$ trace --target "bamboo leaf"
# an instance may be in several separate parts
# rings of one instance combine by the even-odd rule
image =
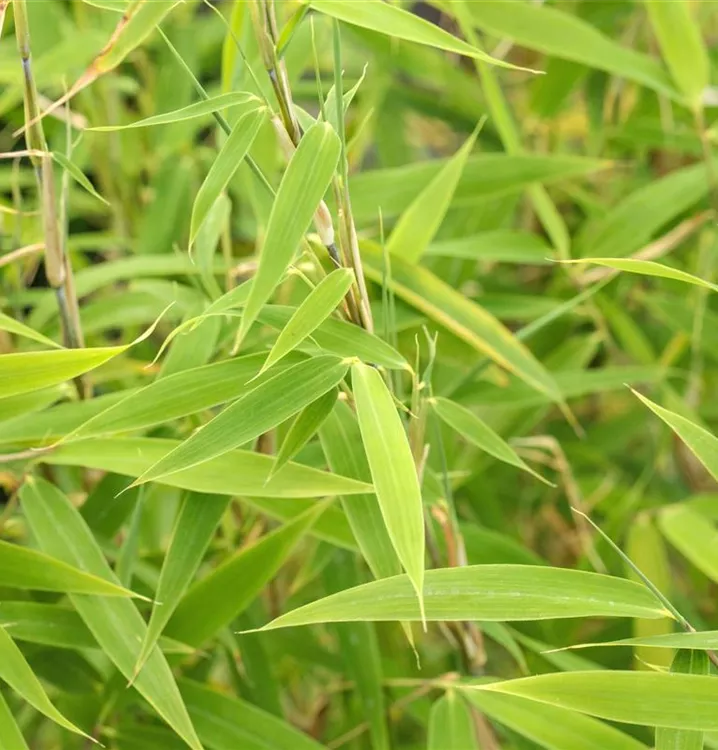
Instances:
[[[697,568],[713,581],[718,581],[718,532],[714,524],[705,517],[683,504],[674,504],[662,510],[658,517],[658,524],[661,531],[668,541]]]
[[[476,689],[527,698],[538,703],[566,708],[613,721],[650,726],[703,731],[715,731],[718,726],[718,718],[713,709],[718,696],[718,681],[709,676],[652,672],[630,672],[614,670],[548,674],[483,685]]]
[[[64,494],[44,480],[30,478],[22,488],[20,495],[23,512],[34,535],[43,550],[92,574],[116,584],[116,579],[85,522]],[[126,599],[71,594],[70,600],[105,653],[125,677],[130,679],[146,632],[146,624],[133,603]],[[146,667],[134,682],[135,687],[157,712],[190,747],[202,750],[166,660],[159,650],[155,649],[147,660]]]
[[[333,128],[327,123],[317,123],[305,133],[290,161],[279,187],[271,212],[261,253],[259,267],[253,281],[238,334],[240,342],[281,280],[328,187],[338,161],[340,150],[340,142]]]
[[[275,575],[302,538],[312,527],[326,509],[326,504],[320,504],[310,508],[279,529],[268,534],[251,546],[239,550],[204,578],[193,585],[182,598],[167,626],[166,631],[169,636],[188,644],[199,646],[229,624],[245,609]]]
[[[4,585],[14,588],[48,591],[67,593],[90,594],[119,597],[131,597],[136,595],[128,589],[86,572],[40,552],[0,540],[0,577]]]
[[[132,485],[142,484],[190,469],[226,453],[258,437],[287,419],[337,385],[345,376],[349,367],[348,363],[331,356],[319,356],[284,370],[247,393],[143,473]]]
[[[655,740],[656,750],[703,750],[703,732],[692,730],[665,728],[657,728]],[[710,666],[708,658],[704,653],[693,651],[680,651],[676,654],[670,669],[671,673],[678,674],[709,675],[710,671]]]
[[[405,431],[391,394],[378,371],[370,366],[356,363],[352,368],[352,382],[361,436],[379,504],[387,531],[399,559],[413,586],[423,614],[423,594],[425,542],[422,497],[414,461]]]
[[[661,618],[670,615],[645,587],[631,581],[593,573],[548,567],[517,565],[479,565],[426,571],[424,590],[426,619],[430,621],[459,621],[463,620],[514,621],[599,616]],[[353,588],[311,603],[281,616],[262,628],[266,630],[325,622],[368,621],[419,621],[421,615],[412,582],[405,574],[376,581]]]
[[[0,330],[6,331],[10,333],[28,338],[51,348],[56,349],[61,349],[60,345],[56,342],[39,333],[32,328],[0,312]]]
[[[718,481],[718,439],[702,427],[694,423],[690,420],[657,404],[634,390],[634,394],[675,432],[714,478]]]
[[[29,750],[20,730],[2,694],[0,694],[0,750]]]
[[[509,68],[518,67],[501,60],[493,58],[460,39],[421,18],[406,11],[399,7],[385,3],[380,0],[366,0],[361,3],[347,3],[340,0],[308,0],[310,6],[316,10],[344,22],[398,38],[479,59],[485,62]]]
[[[193,494],[187,496],[183,502],[163,564],[156,592],[156,602],[153,607],[144,641],[135,666],[135,676],[139,673],[156,645],[163,631],[179,604],[182,596],[189,586],[201,562],[221,519],[229,504],[229,498],[220,496]]]
[[[200,230],[216,200],[225,189],[247,154],[262,126],[267,121],[267,113],[264,107],[243,113],[234,126],[231,133],[223,145],[196,196],[192,210],[190,232],[190,247],[194,244]]]
[[[261,101],[251,93],[235,91],[216,96],[206,100],[202,100],[176,110],[149,117],[123,125],[110,125],[87,128],[88,131],[110,132],[163,125],[186,121],[205,116],[221,110],[238,107],[251,110],[257,109],[261,105]]]
[[[538,710],[534,701],[502,693],[467,689],[462,691],[467,699],[488,717],[513,730],[541,747],[551,750],[600,750],[609,748],[613,750],[645,750],[646,746],[641,742],[615,728],[593,718],[557,706],[542,704]]]
[[[540,475],[528,466],[516,453],[513,448],[498,435],[486,424],[469,410],[454,402],[442,397],[433,398],[431,403],[438,416],[448,425],[477,447],[504,462],[526,471],[545,483],[551,484]]]
[[[693,109],[701,108],[704,89],[708,86],[710,77],[710,68],[708,55],[702,39],[700,29],[693,17],[689,3],[683,0],[666,3],[659,0],[644,0],[650,21],[660,46],[663,57],[678,87],[683,93]]]
[[[471,711],[462,695],[455,691],[449,690],[440,698],[433,703],[429,717],[428,736],[427,750],[479,750],[479,746],[474,723]]]
[[[52,157],[73,179],[91,195],[109,207],[109,202],[102,196],[97,191],[90,181],[80,169],[61,152],[53,152]]]
[[[408,264],[395,257],[392,262],[392,286],[396,294],[409,304],[420,310],[481,353],[487,355],[498,364],[507,368],[538,391],[547,395],[551,400],[562,402],[562,397],[552,376],[517,338],[497,320],[482,308],[459,293],[425,268]],[[383,264],[380,248],[366,241],[362,246],[362,256],[365,261],[365,272],[374,281],[381,283],[383,275]]]
[[[43,714],[62,727],[72,732],[90,738],[87,734],[63,716],[51,702],[44,689],[20,650],[4,628],[0,626],[0,680],[5,682],[26,701]]]
[[[574,260],[561,261],[565,263],[592,264],[630,273],[648,276],[664,278],[679,281],[698,286],[718,292],[718,286],[698,277],[678,269],[656,262],[630,258],[583,258]]]
[[[277,455],[270,477],[279,471],[289,461],[297,455],[300,451],[318,431],[333,409],[337,400],[337,390],[330,390],[303,409],[293,422],[287,434]]]
[[[478,133],[478,127],[452,158],[448,160],[441,170],[422,191],[400,217],[387,242],[387,251],[411,263],[419,262],[425,251],[436,235],[445,217],[469,155],[473,149]]]
[[[269,476],[275,458],[250,451],[235,450],[201,465],[163,478],[161,482],[170,486],[197,492],[259,498],[314,498],[327,496],[360,494],[372,491],[372,484],[328,473],[306,466],[290,462],[270,480]],[[79,466],[113,472],[127,476],[139,476],[179,446],[178,441],[146,438],[104,439],[96,438],[63,446],[41,457],[42,462],[53,465]]]
[[[313,333],[331,314],[344,298],[354,282],[354,274],[350,269],[338,268],[328,275],[312,290],[285,325],[271,350],[261,370],[266,370],[299,345],[302,341]]]
[[[448,257],[480,261],[540,265],[548,264],[555,251],[538,235],[512,230],[493,230],[474,235],[432,243],[426,250],[425,255],[431,257]]]

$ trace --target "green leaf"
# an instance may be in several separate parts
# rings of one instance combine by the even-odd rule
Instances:
[[[258,373],[264,360],[264,354],[251,354],[169,375],[128,394],[68,433],[65,440],[77,440],[97,436],[143,429],[206,410],[236,398],[264,382],[267,378],[248,384]]]
[[[718,439],[702,427],[697,425],[687,418],[660,406],[641,394],[634,390],[634,394],[675,432],[714,478],[718,481]]]
[[[481,307],[465,297],[425,268],[409,264],[395,257],[392,261],[392,286],[396,294],[409,304],[426,314],[479,352],[488,356],[498,364],[508,369],[537,390],[557,402],[562,401],[562,397],[552,376],[524,345],[505,327]],[[365,272],[374,281],[381,283],[383,279],[383,261],[380,248],[366,241],[362,246],[362,256],[365,261]]]
[[[635,190],[608,210],[585,223],[575,239],[575,257],[624,257],[643,247],[662,228],[703,198],[709,192],[709,178],[704,164],[696,164],[673,171]]]
[[[45,551],[92,574],[114,583],[117,581],[85,522],[64,494],[44,480],[30,478],[21,489],[20,496],[23,511],[34,536]],[[143,619],[131,600],[72,594],[70,600],[105,653],[125,677],[130,679],[147,629]],[[135,687],[157,712],[191,748],[202,749],[178,691],[170,668],[161,652],[156,648],[149,657],[145,668],[135,681]]]
[[[509,68],[518,67],[501,60],[493,58],[464,41],[450,34],[439,27],[399,7],[385,3],[380,0],[364,0],[360,3],[340,0],[308,0],[310,6],[316,10],[350,24],[409,41],[481,60],[485,62]]]
[[[631,258],[583,258],[561,262],[576,264],[592,264],[626,272],[647,276],[657,277],[680,281],[715,291],[718,291],[718,286],[698,277],[678,269],[655,262]]]
[[[279,187],[272,208],[260,257],[260,261],[247,301],[238,336],[240,342],[281,280],[328,187],[339,158],[340,141],[332,127],[326,123],[317,123],[305,133],[290,161]]]
[[[414,461],[405,430],[396,408],[392,395],[379,372],[366,364],[354,364],[352,368],[352,383],[357,414],[362,440],[385,525],[397,555],[414,588],[423,614],[423,596],[425,537],[422,497]]]
[[[123,125],[111,125],[88,128],[86,130],[106,132],[171,124],[205,116],[218,111],[239,106],[255,109],[261,106],[261,101],[251,93],[235,91],[197,102],[182,108]]]
[[[246,112],[238,119],[212,165],[196,196],[192,210],[190,232],[190,247],[194,244],[200,230],[212,207],[225,189],[249,151],[262,126],[267,121],[267,109],[261,108]]]
[[[510,38],[520,45],[554,56],[586,65],[642,84],[677,99],[677,93],[669,78],[659,64],[647,56],[616,42],[576,15],[563,10],[559,7],[539,5],[523,1],[512,3],[509,13],[500,3],[484,2],[466,3],[478,28],[502,38]]]
[[[684,632],[672,633],[650,636],[636,637],[597,643],[590,643],[580,644],[570,647],[575,649],[602,646],[644,646],[648,648],[671,648],[689,650],[710,650],[718,647],[718,631],[701,631],[697,632]]]
[[[450,208],[475,207],[479,201],[518,193],[536,182],[547,183],[584,175],[606,168],[610,162],[564,155],[509,155],[501,153],[474,154],[468,158],[455,192]],[[350,183],[353,215],[358,224],[375,224],[380,211],[386,221],[400,215],[444,167],[448,159],[437,159],[383,169],[365,171],[352,177]]]
[[[710,65],[708,55],[701,36],[700,27],[693,18],[691,5],[685,0],[674,0],[668,3],[657,0],[644,0],[650,21],[660,46],[663,57],[678,87],[682,91],[694,111],[702,106],[703,93],[710,81]]]
[[[20,730],[6,702],[0,692],[0,750],[29,750]]]
[[[318,743],[286,722],[246,702],[220,694],[194,681],[182,680],[180,684],[182,692],[202,740],[206,745],[214,750],[286,750],[322,750],[323,746]]]
[[[26,701],[43,714],[67,730],[88,737],[86,733],[64,717],[51,702],[44,689],[20,650],[4,628],[0,626],[0,680],[5,682]]]
[[[666,728],[657,728],[655,738],[656,750],[703,750],[703,732],[691,730]],[[678,674],[710,675],[710,664],[706,654],[694,651],[679,651],[676,655],[670,669],[671,673]]]
[[[462,691],[467,699],[489,718],[513,730],[541,747],[551,750],[632,750],[646,750],[646,746],[632,737],[593,718],[556,706],[544,704],[538,709],[534,701],[502,693],[467,689]]]
[[[429,717],[427,750],[479,750],[479,746],[474,722],[471,712],[462,695],[455,691],[449,690],[440,698],[433,703]]]
[[[644,586],[620,578],[574,570],[525,565],[481,565],[428,570],[425,575],[424,596],[427,621],[460,621],[464,620],[513,621],[599,616],[660,618],[670,615]],[[326,622],[361,621],[416,621],[422,619],[413,585],[407,575],[403,575],[376,581],[341,592],[299,608],[272,621],[263,630]]]
[[[674,504],[662,510],[658,517],[658,523],[661,531],[669,542],[697,568],[713,581],[718,583],[718,532],[714,524],[705,517],[683,504]]]
[[[193,468],[162,478],[161,483],[171,486],[198,492],[257,498],[313,498],[337,495],[353,495],[372,491],[372,484],[328,473],[306,466],[290,463],[269,480],[269,475],[274,464],[274,458],[251,451],[236,450]],[[40,457],[42,462],[53,465],[79,466],[131,476],[141,475],[179,445],[178,441],[146,438],[104,439],[96,438],[63,446]]]
[[[363,556],[374,576],[380,578],[401,574],[401,565],[387,530],[376,496],[372,494],[361,494],[342,499],[342,505],[354,536]],[[360,429],[353,411],[346,403],[339,401],[320,429],[320,440],[329,465],[334,472],[366,482],[371,482],[371,473],[362,445]]]
[[[15,588],[70,593],[81,593],[120,597],[131,597],[136,595],[121,586],[67,564],[35,550],[0,541],[0,579],[4,585]]]
[[[476,689],[523,697],[539,703],[571,709],[616,722],[679,729],[714,731],[718,728],[718,718],[714,709],[718,696],[718,680],[711,676],[607,670],[549,674],[483,685]]]
[[[0,329],[16,335],[22,336],[43,344],[54,349],[60,349],[61,347],[58,343],[37,332],[32,328],[0,312]]]
[[[91,195],[106,205],[110,205],[108,201],[98,193],[90,181],[76,165],[61,152],[52,152],[53,159],[82,187]]]
[[[445,217],[469,155],[473,149],[478,133],[478,127],[464,144],[444,166],[401,215],[389,238],[386,248],[391,254],[398,256],[411,263],[416,263],[420,261],[425,251],[436,235]]]
[[[60,349],[47,352],[31,352],[0,355],[0,397],[15,395],[34,391],[64,382],[98,367],[148,337],[154,329],[155,323],[144,334],[128,345],[121,346],[79,349]]]
[[[184,471],[218,457],[258,437],[287,419],[328,391],[337,386],[347,373],[349,364],[332,356],[318,356],[284,370],[247,393],[143,473],[132,485],[142,484]]]
[[[276,574],[301,539],[312,527],[326,509],[326,504],[319,504],[309,509],[287,524],[265,536],[251,546],[239,550],[202,579],[193,585],[181,600],[167,626],[166,631],[168,635],[185,643],[199,646],[212,637],[221,629],[228,626],[252,601]]]
[[[277,472],[301,450],[317,432],[332,411],[336,403],[338,394],[336,390],[330,390],[313,402],[305,407],[295,419],[285,437],[277,456],[273,467],[271,477]]]
[[[474,235],[432,243],[425,251],[425,255],[431,257],[447,257],[490,262],[498,262],[534,265],[548,265],[555,251],[539,236],[531,233],[511,230],[493,230]]]
[[[158,641],[163,631],[176,609],[199,567],[220,521],[230,502],[228,497],[196,494],[192,493],[185,498],[179,513],[163,564],[155,596],[156,602],[153,607],[144,641],[135,668],[135,674],[139,673]]]
[[[431,400],[432,407],[443,421],[467,440],[499,460],[526,471],[545,483],[551,484],[526,464],[516,453],[513,448],[480,419],[466,408],[446,398],[438,397]]]
[[[282,330],[270,352],[261,370],[266,370],[299,345],[302,341],[313,333],[331,314],[344,298],[354,282],[354,274],[350,269],[338,268],[328,275],[314,288],[297,309]]]
[[[411,369],[404,357],[395,349],[377,336],[352,323],[334,318],[327,318],[316,328],[311,337],[318,347],[342,357],[356,357],[364,361],[391,369]],[[258,316],[261,322],[280,330],[286,326],[296,312],[296,308],[274,305],[266,305]]]

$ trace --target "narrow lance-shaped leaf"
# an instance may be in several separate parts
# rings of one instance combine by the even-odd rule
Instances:
[[[77,165],[75,164],[61,152],[53,152],[51,157],[82,187],[91,195],[106,205],[111,205],[103,196],[99,194],[90,181]]]
[[[676,504],[663,509],[658,517],[658,524],[661,531],[668,541],[699,570],[714,582],[718,582],[718,532],[713,522],[699,513],[683,504]]]
[[[273,365],[302,342],[306,337],[310,336],[335,309],[346,295],[354,281],[354,274],[350,269],[338,268],[328,275],[314,288],[297,309],[282,330],[268,356],[262,370],[264,371]]]
[[[238,341],[242,340],[257,317],[259,312],[281,280],[328,187],[338,161],[340,150],[340,141],[332,127],[326,123],[316,123],[302,138],[290,161],[279,187],[272,208],[258,267],[245,308],[238,335]]]
[[[253,94],[245,92],[229,92],[209,99],[200,101],[179,109],[145,118],[125,125],[110,125],[87,128],[88,131],[107,132],[165,125],[185,121],[202,117],[217,111],[237,107],[256,109],[261,105],[261,101]]]
[[[190,584],[199,566],[230,500],[225,496],[200,495],[192,493],[184,499],[163,564],[155,597],[156,602],[153,608],[145,638],[135,668],[135,675],[140,672],[179,603],[182,596]]]
[[[212,206],[227,186],[247,154],[267,116],[266,110],[263,108],[243,114],[237,121],[209,171],[197,194],[192,210],[190,232],[190,247],[194,242]]]
[[[479,746],[474,722],[470,709],[462,695],[453,690],[449,690],[433,704],[429,715],[428,736],[427,750],[447,750],[451,749],[474,750],[479,750]]]
[[[245,609],[275,575],[300,540],[311,528],[328,506],[324,503],[312,507],[284,526],[266,535],[250,547],[239,550],[204,578],[193,585],[182,599],[168,624],[166,632],[171,637],[191,645],[199,646],[229,624]]]
[[[680,281],[715,291],[718,291],[718,286],[699,277],[657,262],[631,258],[583,258],[561,262],[575,264],[592,264],[625,272]]]
[[[439,27],[397,6],[386,3],[381,0],[364,0],[360,2],[345,2],[345,0],[309,0],[310,7],[344,22],[372,30],[392,37],[422,44],[466,56],[480,59],[486,62],[504,67],[513,68],[518,67],[501,60],[493,58],[464,41],[450,34]]]
[[[288,464],[270,480],[268,476],[274,464],[274,457],[246,450],[235,450],[201,465],[163,478],[160,483],[192,491],[255,498],[282,498],[295,499],[358,494],[372,492],[372,484],[321,471],[312,467],[293,463]],[[53,465],[78,466],[112,472],[137,477],[181,444],[173,440],[138,438],[125,438],[107,439],[95,438],[63,446],[40,457],[41,461]]]
[[[360,363],[352,366],[352,383],[362,440],[385,525],[397,554],[416,592],[420,609],[423,614],[423,595],[425,538],[422,497],[415,465],[405,430],[391,395],[380,373],[373,367]]]
[[[666,3],[659,0],[644,0],[650,21],[659,43],[663,57],[676,83],[683,93],[693,109],[701,108],[704,89],[708,86],[710,77],[710,63],[699,25],[692,15],[691,4],[685,0],[672,0]]]
[[[677,729],[661,727],[656,730],[655,742],[656,750],[703,750],[703,732],[697,730]],[[710,675],[710,664],[706,654],[699,651],[678,651],[671,665],[670,672],[677,674]]]
[[[66,563],[35,550],[0,541],[0,578],[5,586],[14,588],[69,593],[82,593],[109,596],[131,597],[135,595],[129,590],[95,575],[86,572]]]
[[[0,312],[0,329],[35,341],[54,349],[58,349],[62,348],[58,343],[37,332],[32,328]]]
[[[524,736],[537,745],[548,750],[627,750],[646,750],[646,746],[640,741],[597,719],[566,709],[544,704],[539,709],[533,701],[507,694],[478,690],[464,689],[464,696],[488,717]]]
[[[16,722],[2,694],[0,692],[0,750],[29,750],[29,749]],[[0,13],[3,13],[1,0],[0,0]],[[0,23],[3,18],[0,15]]]
[[[255,388],[239,399],[142,474],[133,484],[137,485],[188,469],[220,456],[250,441],[294,415],[304,407],[337,385],[346,374],[350,364],[335,357],[319,356],[284,370]]]
[[[628,580],[594,573],[530,565],[487,564],[483,565],[427,570],[425,575],[424,598],[426,619],[430,621],[516,621],[599,616],[660,618],[670,616],[649,590],[643,586]],[[376,581],[353,588],[311,603],[279,617],[265,626],[263,630],[327,622],[362,621],[419,621],[422,617],[414,588],[408,576],[402,575]]]
[[[104,48],[80,77],[63,96],[52,104],[37,118],[26,123],[23,130],[33,126],[36,121],[55,111],[104,74],[114,69],[135,49],[142,44],[145,40],[162,21],[182,0],[135,0],[128,5],[111,36]]]
[[[275,474],[302,449],[317,432],[331,412],[337,402],[337,390],[331,390],[304,408],[302,412],[296,417],[283,441],[271,473],[270,478]]]
[[[430,402],[440,418],[448,425],[476,446],[502,461],[528,472],[545,483],[551,484],[526,464],[518,455],[513,448],[480,419],[466,408],[448,399],[441,397],[436,397]]]
[[[414,263],[419,261],[439,229],[448,210],[468,157],[472,150],[478,134],[478,127],[464,144],[414,200],[410,206],[402,213],[387,242],[387,251]]]
[[[713,477],[718,481],[718,438],[703,428],[685,417],[660,406],[638,392],[632,391],[636,396],[677,434]]]
[[[116,579],[90,531],[77,510],[63,493],[46,481],[31,477],[21,489],[20,496],[23,511],[34,536],[43,550],[88,572],[116,583]],[[126,599],[81,595],[70,595],[70,600],[106,655],[128,680],[132,677],[138,654],[146,633],[146,624],[133,603]],[[135,681],[135,687],[157,712],[193,750],[202,749],[179,693],[171,670],[163,654],[156,647],[148,659],[145,668]]]
[[[475,689],[498,692],[530,699],[538,703],[571,709],[612,721],[642,725],[715,732],[718,728],[718,716],[714,710],[718,697],[718,680],[711,676],[656,672],[633,672],[613,670],[591,671],[548,674],[479,686]]]
[[[0,680],[5,682],[17,692],[27,702],[43,714],[64,728],[85,737],[90,737],[78,727],[63,716],[51,702],[44,689],[20,650],[4,628],[0,626]]]

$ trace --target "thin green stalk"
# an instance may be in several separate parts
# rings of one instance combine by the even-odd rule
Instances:
[[[41,202],[41,210],[45,247],[45,268],[48,282],[56,292],[66,347],[75,348],[84,346],[84,340],[80,323],[78,303],[74,285],[71,265],[64,250],[60,230],[54,172],[54,164],[50,154],[43,156],[31,156]],[[40,110],[37,90],[32,70],[32,62],[29,25],[25,0],[15,0],[14,7],[15,30],[24,76],[25,123],[32,123],[25,133],[28,149],[47,153],[48,149],[43,127],[39,117]],[[79,396],[84,397],[84,389],[79,388]]]

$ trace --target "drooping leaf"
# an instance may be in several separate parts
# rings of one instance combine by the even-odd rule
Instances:
[[[429,715],[428,736],[427,750],[479,750],[479,746],[474,722],[470,709],[461,693],[449,690],[433,704]]]
[[[663,509],[658,517],[658,523],[662,533],[671,544],[695,566],[714,582],[718,580],[718,531],[715,526],[710,520],[683,504],[674,504]]]
[[[20,494],[23,511],[35,537],[43,550],[94,575],[116,583],[116,579],[85,522],[63,493],[45,481],[33,478],[25,483]],[[146,624],[133,603],[126,599],[81,595],[70,595],[71,602],[103,650],[124,676],[130,680],[146,631]],[[168,663],[160,651],[156,647],[148,659],[145,670],[135,680],[135,687],[157,712],[190,747],[202,750],[201,746],[180,696]]]
[[[679,729],[714,731],[718,728],[718,718],[713,709],[718,696],[718,681],[709,676],[652,672],[631,672],[615,670],[547,674],[482,685],[477,689],[522,697],[536,702],[578,711],[616,722]]]
[[[430,570],[425,573],[424,596],[427,621],[469,620],[510,621],[550,619],[566,617],[617,616],[656,618],[670,616],[646,588],[631,581],[593,573],[548,567],[515,565],[481,565]],[[365,584],[319,600],[281,616],[265,626],[264,630],[323,622],[421,620],[421,615],[413,586],[408,576],[402,575]]]
[[[247,393],[143,473],[134,484],[141,484],[190,469],[222,455],[258,437],[287,419],[337,385],[347,373],[349,364],[332,356],[318,356],[284,370]]]
[[[260,257],[260,262],[247,300],[238,335],[240,341],[247,332],[285,273],[314,214],[328,187],[339,158],[340,142],[333,128],[328,123],[317,123],[302,138],[285,172],[274,200]]]
[[[29,750],[20,730],[2,694],[0,694],[0,750]]]
[[[354,274],[350,269],[338,268],[322,280],[308,295],[281,331],[263,366],[263,371],[272,366],[309,336],[328,318],[348,292],[354,280]]]
[[[398,556],[417,594],[420,608],[423,612],[423,594],[425,539],[422,498],[416,469],[406,433],[389,390],[379,372],[366,364],[355,364],[352,368],[352,384],[361,436],[379,504],[387,531]]]

